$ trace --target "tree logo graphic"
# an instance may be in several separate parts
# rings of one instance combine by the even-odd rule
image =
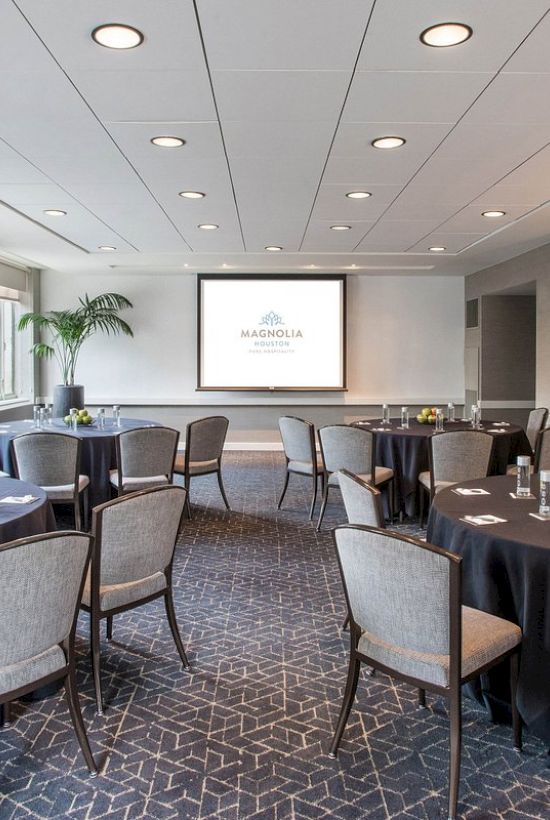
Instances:
[[[260,325],[267,325],[271,327],[284,324],[281,316],[271,310],[270,312],[263,316],[261,320]]]

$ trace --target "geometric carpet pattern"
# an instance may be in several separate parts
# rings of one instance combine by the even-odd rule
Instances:
[[[12,725],[0,730],[0,818],[160,819],[289,820],[324,818],[387,820],[391,818],[442,818],[446,816],[448,747],[448,724],[444,700],[428,696],[428,710],[419,709],[414,689],[363,669],[356,699],[336,761],[326,756],[346,679],[348,634],[342,632],[344,601],[329,528],[345,518],[336,492],[319,535],[307,517],[310,482],[293,476],[282,511],[275,510],[284,473],[282,453],[232,452],[224,457],[224,479],[233,512],[225,512],[214,476],[195,480],[192,491],[193,519],[184,521],[174,562],[174,592],[177,617],[193,671],[182,671],[160,601],[114,617],[113,642],[102,641],[102,674],[106,707],[104,717],[95,715],[89,653],[87,614],[80,615],[78,635],[78,687],[91,747],[102,774],[89,779],[60,693],[40,701],[14,703]],[[481,706],[465,698],[459,814],[465,818],[550,818],[550,775],[545,745],[525,732],[523,753],[514,752],[510,727],[491,724]]]

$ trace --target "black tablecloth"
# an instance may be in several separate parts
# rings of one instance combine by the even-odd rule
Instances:
[[[21,538],[42,533],[56,530],[56,524],[51,505],[47,499],[46,493],[38,486],[11,478],[0,477],[0,542],[4,543]],[[4,503],[1,499],[8,497],[18,497],[30,495],[38,499],[28,504]]]
[[[399,420],[395,419],[383,431],[379,422],[371,420],[365,429],[374,431],[376,438],[376,465],[392,468],[396,474],[397,508],[413,516],[417,511],[417,490],[419,473],[429,469],[429,439],[434,433],[434,426],[411,420],[409,430],[399,429]],[[505,474],[507,465],[514,462],[517,455],[531,454],[531,448],[524,430],[516,424],[501,428],[504,432],[492,434],[495,440],[490,471],[491,475]],[[471,430],[471,424],[467,422],[445,423],[445,431],[464,430]],[[488,431],[492,428],[492,422],[483,420],[483,428]],[[356,422],[356,426],[362,426],[362,422]]]
[[[125,430],[146,426],[159,426],[156,422],[147,420],[122,418],[120,427],[114,427],[111,419],[107,419],[105,429],[99,429],[95,424],[90,426],[80,426],[76,434],[59,419],[54,419],[52,425],[45,425],[41,432],[60,432],[76,435],[82,439],[80,472],[90,478],[88,500],[91,508],[110,499],[109,470],[116,466],[115,436]],[[10,445],[11,439],[23,433],[36,432],[31,420],[0,424],[0,449],[1,469],[13,476],[14,470],[11,462]]]
[[[503,476],[467,482],[458,486],[482,487],[490,491],[490,496],[461,497],[448,488],[434,498],[429,518],[427,541],[463,556],[463,603],[505,618],[519,625],[523,631],[518,697],[519,711],[527,727],[550,744],[550,606],[546,603],[550,584],[550,521],[538,521],[528,514],[538,511],[538,499],[514,500],[509,493],[515,491],[515,478]],[[497,668],[489,673],[483,686],[493,706],[509,702],[508,672],[506,668]],[[493,514],[505,519],[507,523],[475,527],[460,520],[462,515]],[[538,496],[537,475],[532,480],[532,491]],[[480,695],[479,684],[475,694]]]

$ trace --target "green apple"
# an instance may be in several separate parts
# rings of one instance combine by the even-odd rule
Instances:
[[[91,424],[93,420],[91,416],[87,415],[87,416],[83,418],[83,423],[87,425]]]
[[[64,422],[67,424],[70,424],[71,422],[71,417],[70,415],[66,415],[64,418]]]
[[[428,423],[433,424],[434,424],[436,420],[436,416],[433,414],[431,414],[427,416]]]
[[[421,412],[422,415],[427,418],[427,417],[431,415],[431,408],[427,407],[424,407]]]
[[[416,416],[418,422],[422,423],[426,423],[427,419],[428,418],[421,413]]]

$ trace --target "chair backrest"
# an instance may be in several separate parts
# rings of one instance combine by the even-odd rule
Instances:
[[[74,629],[93,538],[87,534],[69,531],[35,536],[0,545],[0,575],[2,586],[0,598],[0,667],[17,663],[33,657],[66,640]]]
[[[61,433],[41,432],[34,432],[15,437],[11,443],[13,462],[16,477],[40,486],[45,486],[78,484],[78,475],[80,463],[81,439],[75,436]]]
[[[337,527],[333,532],[351,620],[362,631],[366,631],[376,640],[407,651],[441,655],[460,653],[460,644],[456,646],[457,631],[460,636],[460,558],[439,548],[411,538],[369,527],[347,526]]]
[[[298,461],[310,463],[315,463],[316,458],[314,425],[310,422],[294,416],[284,416],[279,418],[279,427],[286,457],[290,461]]]
[[[550,427],[541,430],[537,438],[535,453],[535,472],[542,470],[550,470]]]
[[[186,435],[186,447],[185,454],[186,462],[209,461],[221,458],[229,423],[228,419],[223,416],[212,416],[196,420],[188,424]]]
[[[385,529],[384,519],[381,502],[381,492],[374,487],[367,484],[357,476],[344,469],[335,474],[338,478],[340,488],[349,524],[364,525]]]
[[[141,477],[161,475],[167,476],[168,480],[172,481],[174,465],[179,437],[179,431],[166,427],[143,427],[122,432],[116,437],[117,463],[120,474],[125,477]]]
[[[430,440],[430,458],[432,477],[436,481],[460,482],[487,476],[490,464],[493,445],[493,439],[491,435],[481,431],[463,430],[434,434]]]
[[[125,495],[93,509],[92,532],[97,540],[92,563],[92,594],[98,581],[101,585],[117,584],[140,580],[167,569],[171,564],[186,497],[186,489],[175,485],[166,485]]]
[[[318,432],[324,464],[327,472],[331,473],[345,468],[350,472],[357,475],[373,473],[374,465],[374,436],[372,432],[356,427],[345,425],[329,425],[320,428]]]
[[[526,434],[533,452],[536,450],[537,437],[540,431],[544,428],[548,413],[548,409],[543,407],[534,409],[530,412],[526,429]]]

